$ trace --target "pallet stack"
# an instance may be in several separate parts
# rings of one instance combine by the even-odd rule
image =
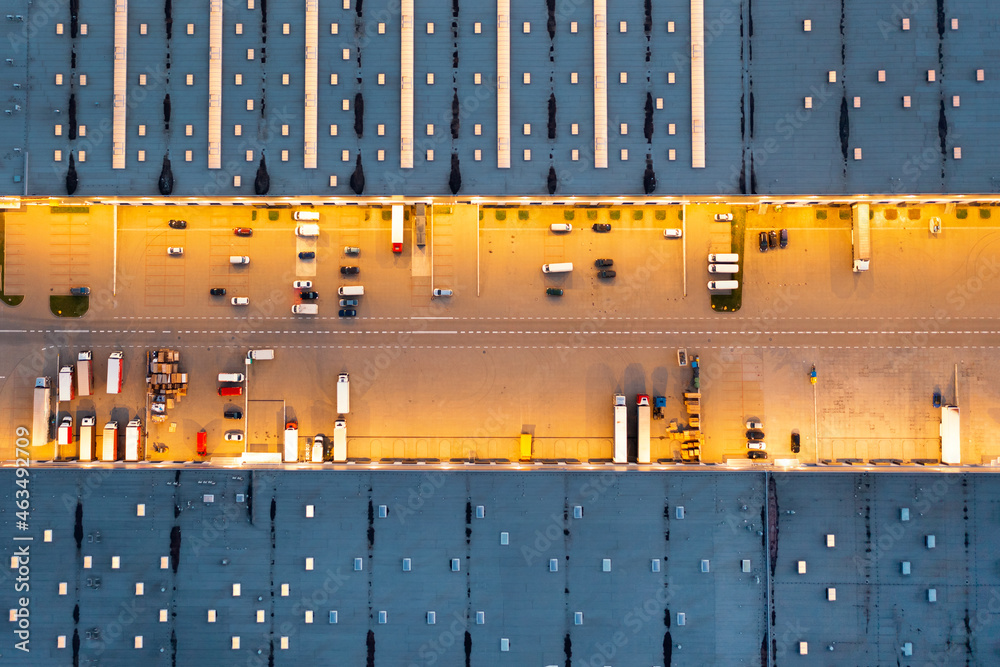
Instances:
[[[187,392],[188,374],[180,372],[179,362],[181,354],[176,350],[165,349],[147,352],[148,367],[147,378],[147,387],[148,393],[152,398],[154,404],[161,404],[180,400]]]

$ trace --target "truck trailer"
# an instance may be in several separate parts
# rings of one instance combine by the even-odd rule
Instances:
[[[102,443],[100,461],[115,461],[117,458],[118,422],[112,421],[106,424],[103,431]]]
[[[391,214],[392,226],[391,233],[392,253],[401,253],[403,244],[403,233],[404,211],[403,205],[396,204],[391,206]]]
[[[334,430],[334,441],[331,456],[331,460],[335,462],[347,462],[346,420],[336,420]]]
[[[93,460],[94,453],[95,431],[95,417],[90,416],[82,418],[80,428],[79,461],[89,461]]]
[[[109,357],[107,377],[107,394],[119,394],[122,388],[123,370],[123,351],[117,351],[111,353]]]
[[[349,414],[350,406],[350,394],[349,373],[340,373],[337,385],[337,410],[338,414],[345,415]]]
[[[78,393],[80,397],[93,395],[92,351],[80,351],[78,355],[76,368]]]
[[[626,396],[617,393],[614,397],[614,445],[613,462],[617,464],[622,464],[627,463],[627,415]]]
[[[50,427],[52,415],[51,406],[51,377],[38,377],[35,382],[34,397],[34,406],[32,428],[32,446],[38,446],[45,445],[49,441]]]
[[[853,224],[852,235],[853,257],[853,272],[868,271],[870,260],[870,208],[868,203],[853,204]]]
[[[298,426],[296,422],[287,422],[284,433],[284,449],[283,460],[286,462],[294,462],[298,460]]]
[[[641,394],[637,395],[638,423],[638,434],[637,463],[644,464],[650,464],[650,404],[648,395]]]
[[[71,416],[65,416],[59,426],[57,432],[57,445],[60,447],[67,447],[72,445],[73,441],[73,421]]]
[[[74,372],[73,366],[68,365],[62,367],[59,372],[58,401],[72,401],[75,397]]]
[[[126,438],[125,461],[136,461],[140,460],[140,445],[142,422],[138,417],[128,423],[126,429]]]
[[[960,425],[960,411],[957,406],[943,405],[941,409],[941,423],[940,427],[941,449],[941,463],[948,465],[960,465],[962,461],[961,452]]]

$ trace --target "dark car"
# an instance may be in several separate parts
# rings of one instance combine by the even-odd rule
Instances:
[[[788,241],[788,229],[781,229],[779,233],[779,247],[783,249],[787,247]]]
[[[187,221],[183,220],[169,220],[167,225],[171,228],[176,229],[186,229],[187,225]]]
[[[564,290],[560,288],[546,288],[546,294],[550,296],[563,296]]]
[[[768,233],[768,243],[770,248],[773,249],[778,247],[778,236],[776,231],[770,230]]]
[[[767,233],[763,231],[759,233],[758,242],[759,240],[759,248],[760,252],[766,252],[769,246],[768,241],[768,237]]]
[[[598,232],[611,232],[611,225],[606,223],[595,223],[592,227],[593,231]]]
[[[300,294],[300,298],[304,300],[311,299],[318,299],[319,296],[317,292],[313,291],[301,291]]]
[[[800,434],[797,432],[792,432],[791,437],[791,449],[792,453],[800,453]]]
[[[941,408],[941,395],[940,391],[934,391],[932,398],[933,408]]]
[[[90,287],[75,287],[70,289],[70,294],[77,296],[85,296],[90,294]]]
[[[765,451],[755,450],[747,450],[747,459],[767,459],[767,454]]]
[[[223,296],[227,294],[226,288],[220,288],[216,287],[210,289],[210,294],[213,296]]]
[[[338,313],[340,317],[355,317],[358,312],[354,309],[341,309]]]
[[[759,429],[751,429],[746,432],[746,436],[747,440],[755,441],[763,440],[765,435],[763,431]]]
[[[613,259],[599,259],[595,261],[595,267],[608,267],[613,266]]]
[[[315,252],[311,251],[304,251],[298,253],[299,259],[315,259]]]
[[[224,418],[238,420],[243,418],[243,413],[238,410],[225,410],[224,413]]]
[[[357,275],[360,271],[359,267],[351,266],[341,266],[340,271],[342,275]]]
[[[597,273],[598,277],[603,279],[608,278],[614,278],[616,275],[616,271],[612,270],[602,270]]]
[[[253,232],[251,228],[234,228],[234,234],[238,236],[245,237],[252,236]]]

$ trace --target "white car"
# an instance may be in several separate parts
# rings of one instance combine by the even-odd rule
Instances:
[[[727,222],[733,220],[733,213],[725,213],[723,214],[715,214],[714,220],[720,222]]]
[[[764,441],[747,441],[747,448],[751,450],[766,450],[766,445]]]
[[[249,297],[232,297],[231,304],[235,306],[245,306],[249,305]]]
[[[554,232],[568,232],[572,231],[572,225],[568,223],[555,223],[550,225],[550,230]]]
[[[746,428],[749,430],[757,429],[761,430],[763,429],[763,425],[761,422],[754,420],[746,420]]]
[[[433,296],[453,296],[453,290],[449,289],[440,289],[438,288],[433,290]]]
[[[167,255],[183,255],[184,250],[183,247],[167,247]]]
[[[224,434],[224,441],[242,442],[244,440],[244,436],[242,432],[238,431],[229,431]]]
[[[664,229],[664,238],[682,238],[682,230],[678,228],[674,228],[672,229]]]
[[[292,286],[296,289],[305,288],[305,289],[312,288],[313,285],[312,281],[296,280],[298,281],[294,281]]]

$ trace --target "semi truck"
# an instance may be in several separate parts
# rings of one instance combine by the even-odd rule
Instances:
[[[74,370],[72,366],[68,365],[62,367],[59,372],[58,401],[72,401],[75,397],[74,374]]]
[[[957,406],[949,405],[942,405],[941,412],[940,436],[941,440],[941,463],[948,465],[960,465],[962,461],[961,454],[960,423],[960,411]]]
[[[337,410],[338,414],[345,415],[349,414],[350,406],[350,394],[349,373],[340,373],[337,385]]]
[[[638,417],[638,434],[637,463],[644,464],[650,464],[650,409],[649,396],[642,394],[637,395]]]
[[[67,415],[63,419],[58,428],[57,433],[57,445],[60,447],[64,447],[72,445],[73,439],[73,421],[72,417]]]
[[[346,462],[347,458],[346,423],[345,419],[335,421],[334,438],[331,460],[335,462]]]
[[[392,253],[401,253],[403,244],[403,235],[404,207],[400,204],[392,205],[391,210],[392,228],[391,233]]]
[[[32,429],[32,446],[46,445],[49,440],[50,426],[52,416],[51,405],[51,377],[38,377],[35,382],[34,397],[34,405]]]
[[[92,351],[82,351],[78,353],[76,369],[78,388],[78,395],[82,397],[92,395],[93,391],[92,356]]]
[[[613,462],[617,464],[622,464],[627,463],[627,415],[626,396],[617,393],[614,397],[614,424],[615,428]]]
[[[79,461],[89,461],[93,460],[94,452],[95,432],[95,417],[85,417],[81,420],[80,431]]]
[[[121,394],[123,374],[123,351],[115,351],[110,354],[108,365],[107,380],[107,394]]]
[[[112,421],[106,424],[103,431],[102,444],[100,461],[117,461],[118,422]]]
[[[294,462],[298,460],[298,427],[297,422],[286,422],[284,437],[284,451],[283,460],[286,462]]]
[[[868,271],[870,258],[870,216],[868,203],[858,203],[853,205],[853,227],[852,234],[853,256],[853,272]]]
[[[125,461],[136,461],[140,460],[140,441],[142,422],[138,417],[128,422],[126,430]]]

